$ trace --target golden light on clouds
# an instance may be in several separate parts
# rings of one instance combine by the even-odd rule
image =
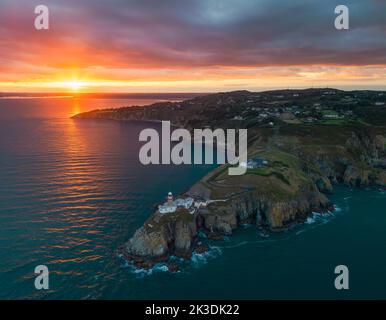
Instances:
[[[162,72],[158,69],[141,70],[141,72],[132,69],[110,70],[106,68],[101,68],[97,70],[59,70],[51,75],[34,79],[28,79],[21,81],[6,81],[0,82],[0,86],[4,92],[63,92],[72,93],[103,92],[197,92],[224,91],[242,89],[253,90],[281,88],[324,87],[330,86],[339,87],[359,86],[364,83],[368,86],[381,87],[385,85],[386,69],[381,66],[325,66],[320,65],[316,66],[251,67],[247,68],[234,67],[196,68],[193,73],[191,68],[177,69],[166,69]]]
[[[252,90],[275,88],[322,86],[386,88],[386,44],[384,35],[386,16],[386,3],[379,1],[367,1],[356,4],[358,12],[351,30],[339,31],[334,28],[335,15],[333,10],[326,10],[326,1],[332,4],[332,0],[308,3],[301,14],[291,1],[281,1],[279,12],[275,10],[271,0],[243,1],[236,7],[232,1],[221,1],[221,11],[217,5],[208,5],[208,1],[173,1],[150,6],[142,1],[126,3],[116,0],[96,2],[91,0],[79,1],[67,1],[51,0],[48,6],[51,14],[49,30],[36,30],[33,25],[34,11],[30,0],[13,1],[5,1],[0,14],[1,28],[0,45],[0,92],[46,91],[67,92],[202,92],[245,89]]]

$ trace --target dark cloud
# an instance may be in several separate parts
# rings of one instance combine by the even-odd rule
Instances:
[[[161,67],[260,66],[299,65],[310,64],[357,65],[386,64],[386,4],[382,1],[344,1],[350,10],[350,31],[337,31],[334,27],[334,8],[338,3],[334,0],[315,1],[303,0],[276,1],[272,0],[203,0],[193,1],[161,0],[119,0],[47,1],[51,15],[51,29],[47,32],[39,32],[33,29],[33,7],[42,1],[18,0],[2,0],[0,6],[0,64],[25,63],[41,63],[50,67],[72,66],[85,67],[101,65],[120,68],[130,67],[147,68]]]

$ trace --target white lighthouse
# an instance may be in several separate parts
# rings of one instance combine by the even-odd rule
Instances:
[[[167,198],[167,203],[168,205],[172,205],[174,200],[172,192],[169,192]]]
[[[167,200],[164,204],[159,206],[159,212],[163,214],[167,213],[171,213],[176,211],[177,210],[177,206],[174,202],[174,198],[172,193],[170,191],[167,196]]]

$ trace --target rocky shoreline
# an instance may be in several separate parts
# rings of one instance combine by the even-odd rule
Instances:
[[[248,198],[220,206],[209,206],[206,211],[193,215],[189,222],[183,218],[179,221],[170,221],[159,226],[159,230],[154,231],[147,228],[148,222],[138,229],[133,236],[120,250],[123,257],[137,267],[146,269],[151,268],[158,262],[167,262],[172,255],[186,259],[190,259],[193,253],[203,253],[208,250],[202,243],[199,235],[202,231],[210,241],[223,240],[224,236],[230,236],[235,229],[246,224],[252,224],[268,232],[279,232],[287,229],[298,223],[304,222],[313,212],[325,213],[333,211],[333,205],[326,197],[318,192],[308,198],[304,198],[288,203],[271,204],[262,199],[253,203],[252,198]],[[265,221],[264,214],[272,217],[270,222]],[[276,225],[275,219],[282,218],[282,223]],[[149,219],[153,220],[158,213],[154,213]]]
[[[337,153],[330,154],[325,150],[307,154],[300,150],[295,154],[300,163],[295,165],[301,167],[301,172],[296,172],[297,176],[302,175],[297,185],[292,181],[292,189],[296,189],[293,194],[279,195],[275,194],[278,188],[286,185],[285,181],[280,181],[275,177],[272,181],[276,181],[275,191],[266,192],[265,188],[246,188],[241,192],[232,192],[227,201],[214,202],[192,214],[187,210],[178,210],[172,214],[161,214],[157,211],[147,219],[143,226],[138,229],[127,243],[122,247],[120,251],[124,258],[138,268],[150,269],[158,262],[168,262],[171,256],[177,256],[189,260],[194,252],[206,252],[199,234],[203,232],[210,241],[221,240],[225,236],[231,236],[234,230],[244,224],[251,224],[267,232],[280,232],[289,228],[296,224],[304,222],[315,212],[322,213],[331,212],[334,208],[327,195],[332,193],[334,184],[343,184],[350,187],[362,187],[375,186],[383,188],[386,186],[386,172],[382,165],[381,157],[384,153],[384,137],[376,136],[373,140],[366,138],[361,138],[353,134],[347,141],[345,148],[350,148],[354,146],[362,151],[356,156],[367,163],[377,163],[377,165],[362,168],[350,158]],[[194,185],[184,196],[196,197],[209,199],[220,191],[224,194],[223,185],[213,183],[213,177],[219,175],[221,167],[216,169]],[[243,178],[238,178],[237,182],[246,186],[250,175],[246,174]],[[178,271],[178,266],[171,264],[170,270]],[[258,180],[250,182],[257,185]],[[289,172],[291,168],[285,168]],[[238,186],[237,191],[242,188]]]
[[[226,165],[220,166],[201,179],[181,196],[206,201],[210,205],[197,209],[193,208],[183,209],[158,208],[120,249],[122,256],[136,266],[149,269],[157,262],[168,261],[171,256],[189,259],[194,251],[202,251],[200,234],[204,233],[207,239],[218,240],[230,235],[242,224],[252,224],[266,232],[279,232],[304,221],[314,212],[330,212],[333,207],[327,196],[333,192],[334,185],[341,184],[351,187],[360,188],[371,186],[385,188],[386,184],[386,116],[386,108],[373,105],[384,92],[354,91],[350,92],[331,89],[308,89],[298,91],[284,90],[255,93],[246,91],[212,94],[175,103],[170,102],[158,103],[145,107],[125,107],[116,109],[98,110],[76,115],[75,119],[107,119],[125,121],[167,120],[179,127],[191,130],[195,128],[248,129],[248,162],[257,164],[240,176],[228,176]],[[170,270],[178,270],[172,264]]]

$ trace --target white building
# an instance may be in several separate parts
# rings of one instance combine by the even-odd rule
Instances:
[[[171,213],[176,211],[177,210],[177,206],[174,202],[173,200],[173,196],[171,192],[169,192],[167,197],[167,201],[162,205],[159,206],[159,212],[163,214],[167,213]]]
[[[249,169],[260,168],[258,167],[266,166],[268,165],[268,161],[260,158],[256,158],[254,159],[248,159],[248,161],[246,162],[240,162],[239,166]]]
[[[168,204],[168,203],[163,204],[165,205],[160,205],[159,208],[159,212],[163,214],[170,213],[172,213],[176,211],[177,210],[177,206]]]
[[[192,206],[194,201],[193,198],[192,198],[189,197],[184,199],[180,198],[176,199],[174,202],[174,204],[178,207],[183,207],[187,209],[191,207]]]
[[[167,201],[162,205],[159,205],[158,209],[160,213],[164,214],[167,213],[172,213],[176,211],[178,207],[182,207],[186,209],[188,209],[192,207],[194,202],[194,199],[190,197],[186,198],[178,198],[174,200],[173,196],[171,192],[169,192],[167,197]]]
[[[246,168],[251,169],[255,168],[255,165],[253,161],[251,160],[246,161],[248,162],[240,162],[239,166],[242,167]]]

